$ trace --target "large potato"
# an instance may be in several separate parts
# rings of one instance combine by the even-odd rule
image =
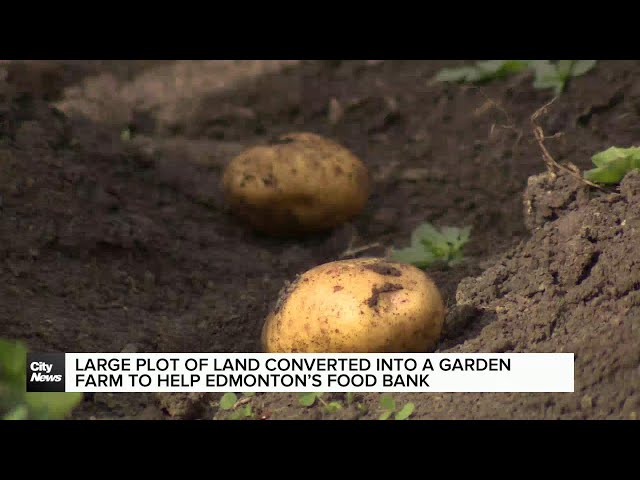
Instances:
[[[360,213],[364,207],[369,195],[370,184],[368,171],[364,164],[347,149],[332,141],[311,133],[293,133],[283,136],[271,144],[254,146],[242,152],[229,163],[223,176],[223,189],[226,200],[233,211],[259,231],[279,236],[318,232],[336,227]]]
[[[301,275],[282,292],[275,307],[265,320],[261,337],[263,350],[268,353],[386,353],[425,352],[434,348],[441,334],[445,315],[445,308],[442,297],[436,285],[423,271],[409,264],[397,263],[375,258],[335,261],[315,267]]]

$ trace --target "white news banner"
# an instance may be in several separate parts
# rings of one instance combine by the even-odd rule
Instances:
[[[65,353],[64,382],[66,392],[348,392],[574,392],[574,353],[386,354],[287,354],[137,353]]]

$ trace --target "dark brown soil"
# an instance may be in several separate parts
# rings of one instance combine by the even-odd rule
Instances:
[[[413,418],[637,418],[640,407],[640,183],[636,174],[608,194],[585,188],[566,175],[549,178],[531,127],[530,116],[551,98],[551,92],[535,90],[527,73],[479,88],[429,83],[439,68],[462,62],[395,61],[296,62],[250,61],[0,62],[0,337],[20,338],[36,351],[250,352],[259,350],[262,322],[285,283],[315,265],[347,256],[376,255],[408,243],[412,229],[423,222],[473,228],[464,263],[453,268],[434,267],[427,270],[442,290],[450,310],[440,351],[576,352],[576,394],[396,394],[397,402],[412,401],[416,406]],[[307,131],[327,136],[353,150],[370,168],[375,185],[365,212],[351,223],[327,234],[288,240],[258,236],[231,215],[221,197],[220,180],[224,165],[243,148],[294,131]],[[591,155],[610,146],[633,146],[640,133],[640,61],[602,61],[588,74],[577,78],[538,121],[548,138],[545,143],[556,160],[588,169]],[[73,418],[225,418],[211,402],[220,395],[95,394],[74,411]],[[295,394],[257,394],[250,401],[257,418],[378,418],[378,394],[357,394],[349,407],[343,395],[325,394],[322,401],[340,400],[346,407],[328,415],[319,401],[311,408],[301,407]]]

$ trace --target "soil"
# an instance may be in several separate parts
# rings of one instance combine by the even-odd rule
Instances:
[[[281,289],[298,274],[321,263],[346,257],[382,255],[391,247],[407,246],[412,230],[422,222],[473,228],[464,263],[453,267],[434,266],[426,269],[441,288],[449,309],[445,334],[437,352],[576,352],[576,392],[572,394],[397,394],[396,401],[415,403],[414,419],[634,419],[640,414],[640,174],[630,174],[620,186],[603,191],[586,187],[569,174],[549,175],[532,131],[531,116],[554,96],[551,91],[534,89],[528,72],[479,87],[431,83],[431,78],[443,67],[467,63],[451,61],[0,61],[0,337],[20,338],[33,350],[79,352],[258,352],[262,323]],[[294,239],[272,238],[252,232],[229,211],[221,195],[220,180],[224,165],[243,148],[295,131],[313,132],[340,142],[367,163],[373,177],[373,192],[364,212],[351,222],[329,233]],[[640,61],[602,61],[589,73],[576,79],[537,121],[547,137],[545,144],[556,161],[587,169],[592,155],[611,146],[633,146],[640,133]],[[72,419],[197,419],[226,418],[215,406],[219,395],[197,394],[92,394],[72,413]],[[258,419],[371,419],[379,417],[377,394],[358,394],[348,402],[342,394],[326,394],[321,400],[343,402],[344,408],[328,414],[321,402],[302,408],[295,394],[258,394],[249,400]]]

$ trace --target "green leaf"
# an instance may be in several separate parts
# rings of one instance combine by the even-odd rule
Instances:
[[[244,395],[242,396],[247,397],[251,397],[255,396],[255,392],[247,392],[242,394]]]
[[[346,401],[348,405],[350,405],[352,404],[355,397],[355,394],[352,392],[348,392],[346,395]]]
[[[475,66],[465,66],[457,68],[446,68],[439,71],[435,78],[436,81],[445,82],[450,82],[479,83],[501,78],[525,70],[528,66],[528,61],[522,60],[486,60],[476,62]]]
[[[630,170],[640,169],[640,147],[622,148],[612,147],[593,156],[592,161],[596,167],[583,173],[584,178],[594,183],[607,184],[616,184],[620,182]]]
[[[442,227],[442,235],[444,240],[454,251],[458,250],[468,242],[470,238],[471,231],[471,227],[458,228],[456,227]]]
[[[440,231],[427,222],[419,226],[413,231],[411,239],[412,243],[410,247],[398,250],[392,249],[390,254],[390,258],[396,261],[413,264],[421,268],[428,266],[436,261],[443,261],[449,264],[457,263],[463,259],[462,250],[465,244],[469,241],[471,232],[471,227],[458,228],[459,227],[443,227]]]
[[[18,388],[24,391],[26,388],[26,362],[27,348],[23,343],[16,341],[12,341],[4,339],[0,339],[0,382],[4,383],[14,388]]]
[[[28,413],[28,418],[39,419],[64,419],[77,404],[81,402],[83,395],[79,392],[26,392],[26,357],[28,349],[22,342],[0,339],[0,385],[9,390],[13,402],[18,402],[9,413],[10,417],[17,418],[24,414],[25,408]]]
[[[471,67],[461,67],[459,68],[446,68],[439,71],[435,78],[436,81],[443,82],[452,82],[475,81],[477,74],[476,68]]]
[[[640,169],[640,162],[629,159],[622,159],[602,167],[595,168],[584,172],[584,178],[594,183],[607,184],[618,184],[625,176],[628,172],[634,169]]]
[[[299,401],[300,405],[307,407],[311,406],[315,403],[316,399],[322,394],[316,393],[303,393],[299,395]]]
[[[476,62],[476,67],[480,72],[478,80],[487,81],[489,80],[503,78],[511,74],[517,73],[527,68],[528,66],[528,62],[523,60],[486,60]]]
[[[390,256],[390,258],[396,261],[409,264],[412,264],[422,268],[432,264],[437,258],[428,250],[423,247],[425,246],[412,246],[402,249],[396,250],[392,249]]]
[[[570,77],[572,72],[573,67],[575,60],[559,60],[556,66],[556,70],[559,78],[566,79]]]
[[[81,402],[83,394],[79,392],[25,392],[25,402],[36,417],[44,419],[64,419],[70,413],[73,408]]]
[[[379,420],[385,420],[389,419],[393,412],[390,410],[388,410],[384,412],[379,416]]]
[[[477,72],[473,81],[477,83],[482,82],[486,82],[490,80],[497,79],[505,75],[503,70],[506,60],[486,60],[484,61],[477,61],[475,67]]]
[[[121,131],[120,135],[121,141],[125,142],[131,140],[132,134],[130,129],[125,129]]]
[[[231,392],[226,392],[221,398],[219,404],[220,409],[225,410],[229,410],[233,408],[236,403],[238,399],[236,394]]]
[[[388,395],[382,395],[380,399],[380,404],[381,408],[392,412],[395,411],[395,401],[392,396]]]
[[[533,60],[529,62],[529,67],[533,70],[536,75],[541,77],[544,76],[552,76],[556,74],[556,69],[553,63],[549,60]]]
[[[413,413],[415,406],[413,403],[407,403],[400,411],[396,413],[395,418],[397,420],[404,420],[406,419]]]
[[[534,88],[541,89],[553,89],[556,95],[562,92],[566,83],[561,78],[556,75],[553,76],[537,77],[534,82]]]
[[[564,89],[569,78],[579,76],[584,74],[593,68],[598,63],[594,60],[560,60],[556,63],[546,60],[536,60],[530,62],[530,67],[535,71],[534,87],[540,89],[545,89],[549,88],[554,89],[556,95],[561,93]]]
[[[533,86],[538,89],[546,89],[551,88],[555,90],[556,94],[560,92],[564,88],[565,82],[561,76],[557,66],[552,63],[548,60],[536,60],[531,62],[531,65],[534,71],[535,75]]]
[[[597,60],[574,60],[572,69],[571,74],[573,77],[582,75],[594,68],[597,63]]]
[[[29,412],[28,407],[24,404],[22,404],[17,406],[11,411],[2,417],[2,420],[27,420],[29,416]]]
[[[230,413],[227,419],[232,420],[240,420],[252,417],[253,413],[251,405],[247,403],[240,408]]]
[[[529,60],[505,60],[502,66],[501,71],[508,73],[518,73],[525,70],[529,67]]]
[[[342,405],[338,402],[334,401],[329,403],[325,406],[325,412],[328,413],[333,413],[341,409],[342,409]]]
[[[238,409],[238,410],[233,411],[228,415],[227,419],[230,420],[240,420],[244,417],[242,409]]]
[[[632,147],[633,148],[627,148],[611,147],[599,153],[592,156],[592,162],[598,167],[602,167],[607,165],[617,160],[627,158],[625,157],[634,156],[640,149]]]
[[[431,223],[425,222],[414,229],[412,233],[411,238],[412,245],[421,245],[425,239],[435,239],[440,237],[440,233]]]

